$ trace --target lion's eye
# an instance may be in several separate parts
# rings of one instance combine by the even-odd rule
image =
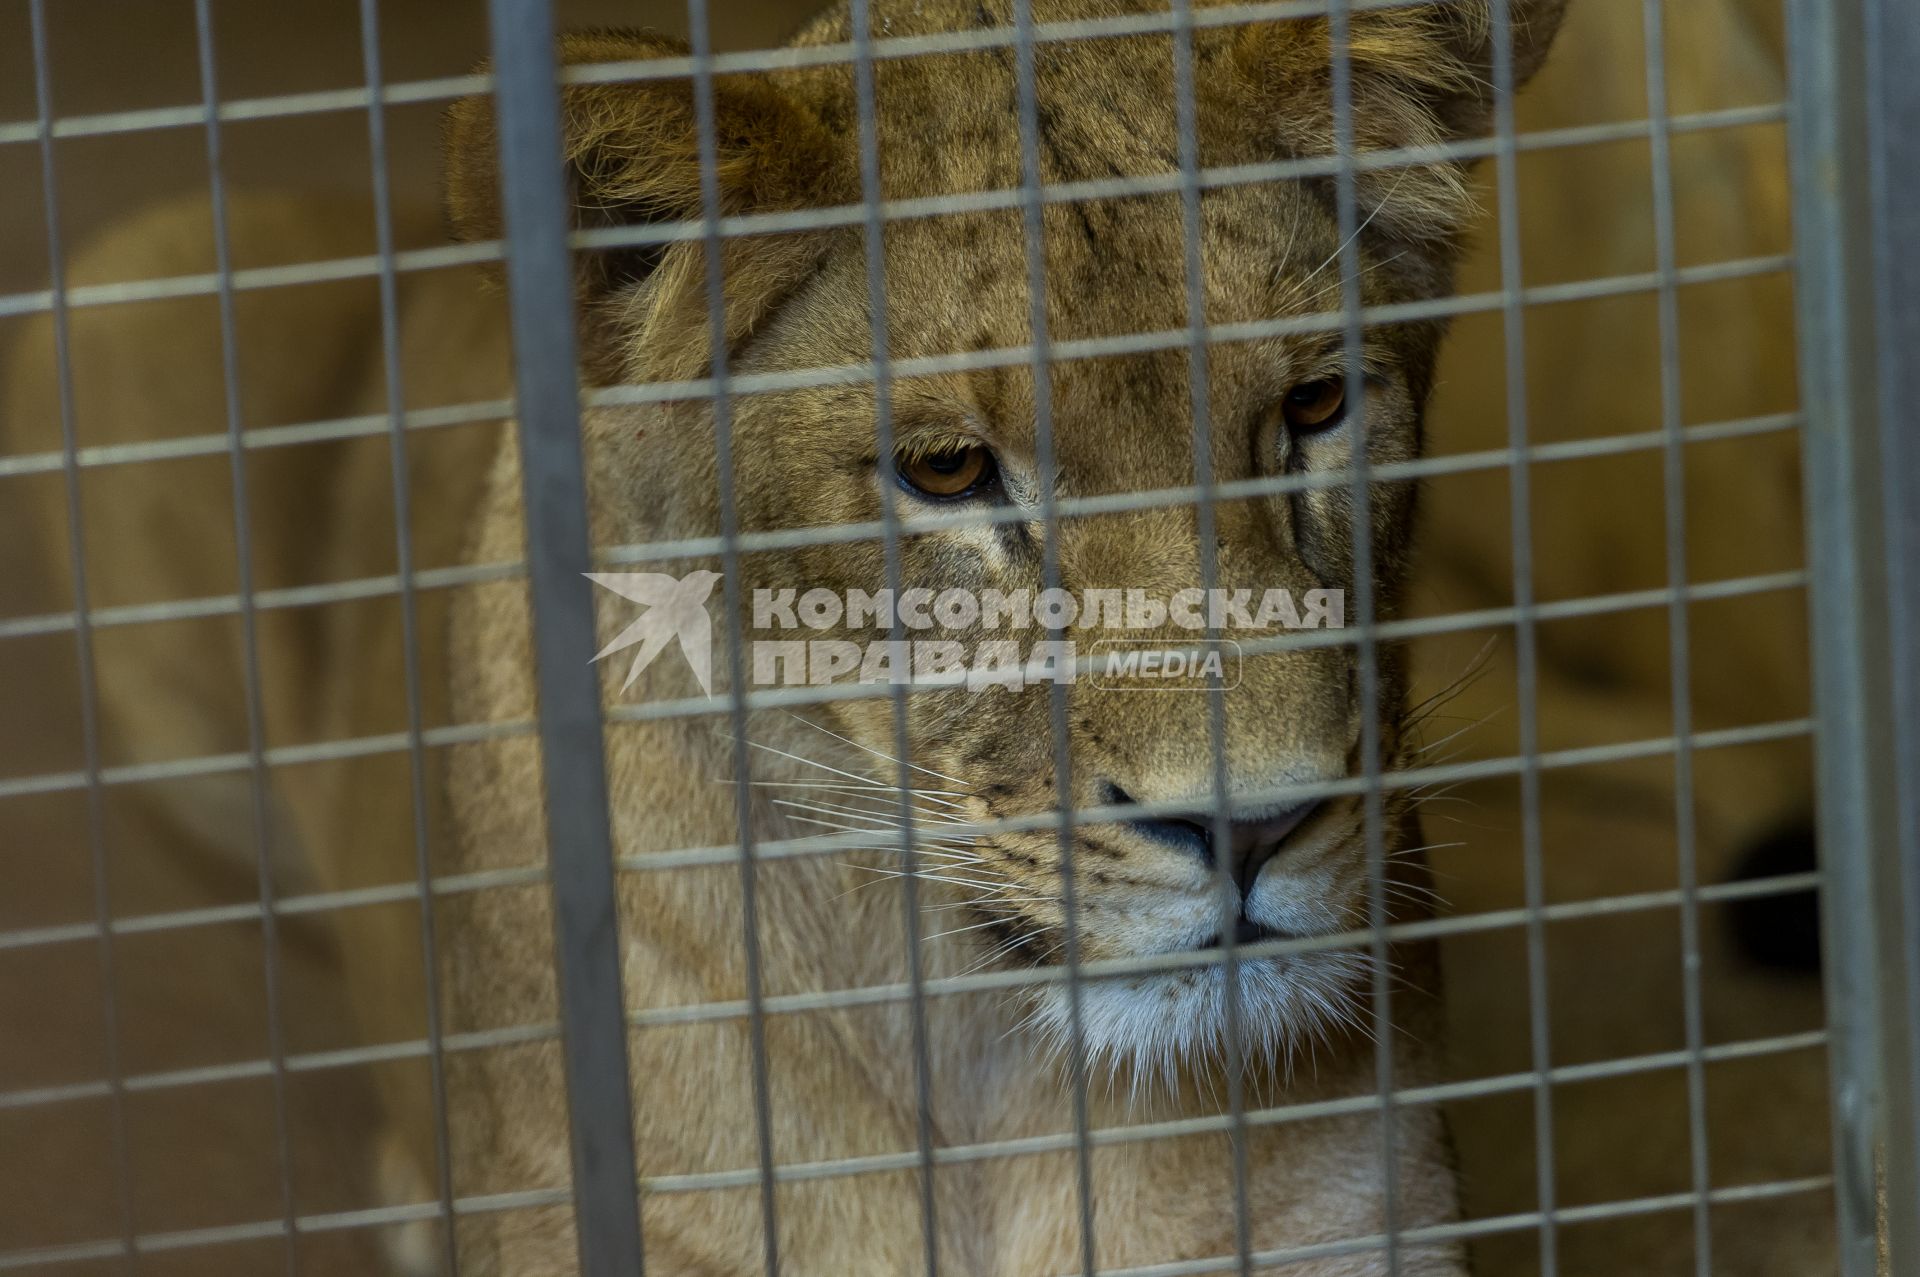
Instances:
[[[944,500],[954,500],[974,495],[990,485],[998,471],[991,452],[985,446],[973,445],[902,457],[896,461],[896,472],[903,485],[923,496]]]
[[[1340,378],[1324,378],[1300,383],[1289,390],[1283,401],[1282,414],[1289,427],[1296,432],[1310,432],[1333,428],[1343,420],[1345,413],[1345,383]]]

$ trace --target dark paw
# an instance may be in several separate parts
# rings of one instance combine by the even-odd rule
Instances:
[[[1774,971],[1813,974],[1820,970],[1819,912],[1817,895],[1812,889],[1784,894],[1771,894],[1730,901],[1727,906],[1731,935],[1740,952],[1757,965]],[[1732,881],[1751,881],[1811,872],[1817,868],[1816,836],[1811,816],[1802,816],[1783,823],[1750,843],[1738,858]]]

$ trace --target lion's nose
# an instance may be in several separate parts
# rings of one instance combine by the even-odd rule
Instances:
[[[1263,867],[1279,853],[1288,837],[1311,817],[1320,804],[1320,800],[1310,800],[1270,811],[1252,819],[1235,819],[1230,823],[1232,876],[1244,900]]]
[[[1232,812],[1228,824],[1227,867],[1244,900],[1263,867],[1279,853],[1288,837],[1307,820],[1320,804],[1316,800],[1281,807]],[[1132,818],[1121,822],[1122,827],[1139,836],[1193,854],[1211,866],[1218,864],[1221,851],[1216,833],[1217,823],[1210,811],[1196,810]],[[1110,781],[1103,783],[1103,797],[1108,805],[1132,805],[1136,800]]]

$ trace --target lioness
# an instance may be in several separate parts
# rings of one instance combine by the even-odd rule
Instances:
[[[1026,363],[897,379],[890,388],[894,451],[881,455],[870,381],[734,396],[734,474],[717,475],[711,401],[594,407],[585,424],[597,545],[714,537],[727,481],[745,532],[871,522],[896,501],[904,583],[1037,591],[1050,548],[1066,588],[1174,592],[1203,583],[1198,516],[1190,503],[1040,520],[1039,416],[1050,424],[1055,491],[1077,499],[1195,482],[1191,355],[1179,347],[1057,361],[1041,386]],[[1213,948],[1220,936],[1208,698],[1119,694],[1077,684],[1067,692],[1068,770],[1056,775],[1048,688],[912,696],[905,730],[927,860],[920,964],[928,978],[1065,961],[1062,859],[1053,827],[941,843],[927,826],[1141,802],[1156,810],[1073,829],[1078,957],[1085,962]],[[1423,162],[1361,172],[1350,245],[1332,178],[1224,184],[1198,199],[1202,317],[1190,316],[1181,194],[1050,202],[1044,211],[1047,339],[1059,342],[1314,314],[1339,307],[1344,249],[1357,251],[1367,306],[1445,297],[1472,209],[1459,163]],[[733,862],[649,869],[653,853],[790,840],[829,820],[871,825],[899,771],[891,704],[870,697],[751,717],[752,775],[737,775],[724,716],[615,722],[607,735],[629,1005],[651,1008],[734,1002],[746,995],[739,868]],[[936,1147],[1072,1132],[1075,1051],[1089,1058],[1091,1127],[1219,1116],[1228,1100],[1226,976],[1206,966],[1090,982],[1076,1007],[1060,984],[927,1001],[929,1124]],[[881,320],[895,361],[1034,342],[1021,210],[999,208],[892,221],[884,234],[886,315],[872,315],[860,227],[732,238],[724,253],[728,372],[741,376],[861,363]],[[1366,830],[1353,797],[1277,806],[1262,794],[1356,775],[1367,728],[1392,767],[1410,743],[1401,653],[1379,652],[1376,722],[1365,725],[1356,647],[1322,644],[1252,655],[1226,701],[1222,734],[1241,939],[1333,935],[1367,921]],[[1047,1274],[1082,1265],[1074,1152],[1054,1146],[941,1164],[925,1216],[917,1169],[811,1174],[779,1185],[776,1242],[790,1272],[860,1273],[914,1268],[928,1221],[949,1271]],[[1338,329],[1211,345],[1205,394],[1214,481],[1343,470],[1361,440],[1376,465],[1415,457],[1444,323],[1426,319],[1366,327],[1364,412],[1349,413]],[[1373,1109],[1247,1127],[1246,1224],[1255,1249],[1313,1247],[1290,1271],[1324,1277],[1389,1270],[1374,1234],[1449,1220],[1456,1203],[1445,1133],[1433,1108],[1397,1106],[1387,1132]],[[1377,1039],[1399,1086],[1429,1078],[1435,1023],[1429,955],[1399,950],[1394,1023],[1373,1023],[1366,956],[1330,950],[1246,959],[1238,996],[1251,1059],[1246,1108],[1367,1094],[1378,1084]],[[772,1158],[786,1166],[914,1150],[921,1122],[910,1006],[889,1001],[765,1019]],[[1015,188],[1023,170],[1014,52],[1003,45],[875,65],[880,195],[894,200]],[[1177,172],[1174,40],[1162,32],[1044,43],[1034,51],[1040,176],[1050,184]],[[1476,137],[1490,122],[1494,27],[1484,0],[1351,14],[1352,135],[1363,152]],[[730,215],[840,204],[862,196],[853,71],[839,64],[715,82],[721,201]],[[1193,32],[1195,159],[1205,168],[1325,155],[1334,147],[1328,24],[1313,17]],[[763,990],[769,996],[890,984],[907,978],[906,919],[882,878],[898,857],[868,852],[769,859],[756,867]],[[748,1020],[732,1012],[630,1035],[636,1140],[645,1177],[753,1170],[759,1149]],[[583,227],[697,218],[700,186],[690,85],[667,79],[568,88],[566,154]],[[1090,1157],[1102,1267],[1230,1255],[1236,1249],[1236,1172],[1226,1133],[1098,1142]],[[588,376],[644,385],[701,377],[712,366],[701,245],[582,256],[578,307]],[[558,1045],[547,1040],[450,1056],[454,1190],[464,1197],[568,1184]],[[441,902],[449,1029],[551,1024],[556,1015],[544,889],[477,889]],[[1340,483],[1217,503],[1211,555],[1222,587],[1354,588],[1352,494]],[[524,733],[451,750],[443,874],[540,863],[544,841],[538,749]],[[268,730],[344,737],[390,717],[399,616],[385,607],[314,627]],[[339,444],[317,477],[262,476],[256,500],[300,502],[318,521],[286,520],[259,553],[329,573],[391,534],[385,444]],[[352,768],[281,788],[286,824],[323,886],[354,887],[404,859],[406,790]],[[519,725],[534,709],[526,588],[512,580],[462,590],[451,615],[450,679],[457,722]],[[644,1198],[648,1263],[666,1274],[758,1272],[763,1259],[760,1196],[751,1186],[672,1190]],[[477,493],[465,557],[483,565],[522,558],[519,462],[509,437],[480,430],[416,460],[415,493]],[[187,733],[191,753],[215,753],[238,715],[236,687],[205,672],[231,645],[155,656],[173,676],[106,679],[120,740],[178,739],[182,714],[228,726]],[[499,335],[442,279],[410,281],[402,296],[403,365],[431,364],[442,401],[480,397],[447,382],[501,374]],[[573,1272],[569,1214],[495,1201],[462,1214],[457,1240],[467,1273]],[[449,207],[464,238],[500,233],[491,106],[480,98],[456,106],[449,130]],[[743,554],[740,586],[884,589],[884,552],[874,539]],[[408,977],[406,918],[343,918],[370,1037],[397,1038],[390,986]],[[1392,617],[1404,593],[1413,493],[1406,482],[1372,485],[1368,590],[1377,616]],[[412,1200],[430,1200],[436,1178],[424,1088],[411,1076],[397,1090],[386,1172]],[[144,567],[174,577],[228,515],[155,493],[110,515],[131,530],[164,518],[173,540]],[[1011,26],[1004,3],[876,5],[874,29],[893,37]],[[1394,917],[1421,913],[1419,841],[1405,797],[1394,793],[1385,818]],[[1565,0],[1510,0],[1513,79],[1523,83],[1544,58]],[[672,56],[684,49],[652,36],[601,33],[562,42],[569,63]],[[687,667],[663,658],[628,689],[609,671],[609,704],[693,695]],[[212,780],[203,791],[156,796],[202,834],[245,786]],[[1454,1244],[1402,1244],[1398,1272],[1462,1274]],[[1150,14],[1149,4],[1048,2],[1039,22]],[[837,8],[797,38],[802,47],[848,41],[849,17]],[[930,527],[933,513],[1017,510],[988,528]],[[754,783],[751,830],[738,828],[732,783]],[[428,562],[451,551],[440,525],[414,544]],[[679,574],[721,564],[692,558],[650,566]],[[809,804],[823,775],[849,788]],[[407,1236],[401,1254],[422,1263],[427,1239]],[[323,220],[281,208],[233,215]],[[609,638],[633,618],[608,607]]]

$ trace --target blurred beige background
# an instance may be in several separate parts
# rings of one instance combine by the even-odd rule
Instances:
[[[135,1094],[126,1102],[134,1212],[142,1233],[278,1218],[282,1207],[272,1086],[254,1079]],[[260,927],[245,924],[206,927],[117,941],[120,1070],[138,1074],[262,1058],[267,1050]],[[186,105],[202,100],[192,0],[55,0],[48,4],[53,107],[60,117]],[[0,1110],[0,1251],[117,1237],[121,1231],[106,1104],[84,1101]],[[104,1077],[101,991],[96,947],[83,943],[0,951],[0,1093]],[[225,100],[357,86],[364,81],[359,5],[350,0],[214,3],[219,96]],[[192,126],[60,141],[56,148],[60,230],[70,258],[114,221],[151,204],[208,187],[205,134]],[[85,806],[81,794],[0,801],[0,931],[59,924],[93,917]],[[306,1214],[375,1204],[364,1149],[376,1117],[369,1069],[296,1074],[288,1084],[290,1156],[298,1210]],[[311,198],[368,197],[371,167],[366,114],[350,111],[225,126],[226,176],[231,190],[291,189]],[[79,702],[70,635],[0,642],[0,777],[81,767]],[[468,73],[487,53],[483,0],[385,0],[380,7],[382,69],[390,82]],[[326,934],[293,918],[281,926],[282,1027],[291,1052],[350,1044]],[[131,850],[133,812],[110,799],[107,812],[112,908],[117,917],[248,899],[251,882],[190,876]],[[0,295],[46,288],[48,276],[39,148],[0,144]],[[389,110],[390,173],[402,249],[438,243],[439,104]],[[24,480],[0,478],[0,618],[40,614],[69,607],[64,587],[46,579],[13,524]],[[141,1274],[196,1277],[285,1272],[285,1247],[273,1240],[142,1256]],[[37,112],[26,3],[0,5],[0,122],[31,121]],[[755,2],[715,5],[714,38],[725,49],[776,44],[807,10]],[[641,25],[685,33],[684,10],[669,5],[563,0],[554,7],[561,26]],[[384,1272],[372,1233],[352,1230],[300,1240],[300,1258],[307,1273]],[[306,259],[298,246],[236,241],[236,268]],[[41,449],[59,446],[55,422],[1,423],[0,435]],[[336,255],[374,251],[374,224],[363,217]],[[72,1262],[49,1270],[69,1277],[125,1272],[118,1262]],[[16,339],[21,322],[0,318],[0,348]],[[69,284],[117,282],[69,274]]]

